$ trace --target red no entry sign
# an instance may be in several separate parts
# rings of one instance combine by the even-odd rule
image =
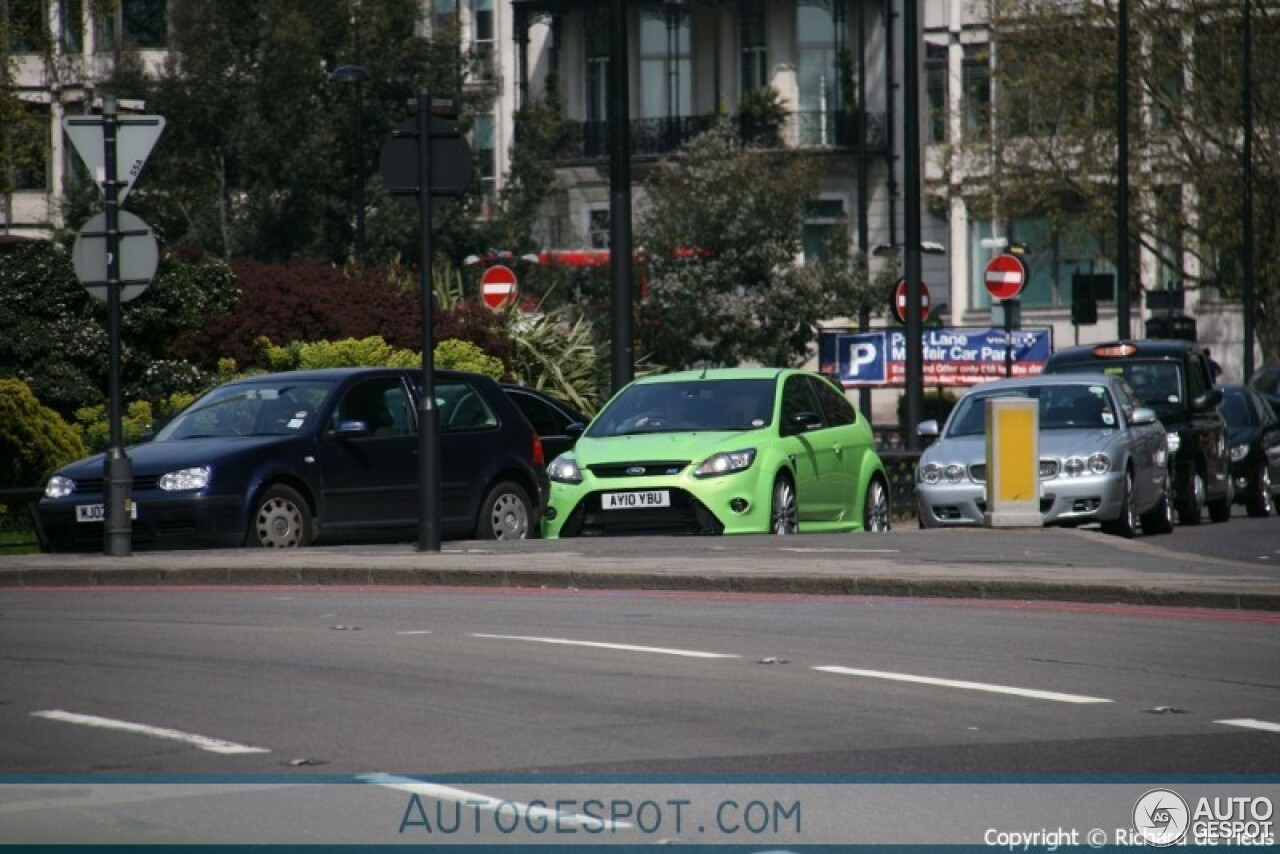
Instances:
[[[898,321],[905,324],[907,320],[907,284],[905,279],[900,279],[895,286],[894,293],[893,310]],[[927,321],[930,309],[930,300],[929,291],[925,283],[920,282],[921,322]]]
[[[1006,300],[1016,298],[1024,287],[1026,279],[1026,269],[1021,259],[1015,255],[1005,253],[995,257],[986,266],[984,277],[985,286],[993,299]]]
[[[484,271],[481,281],[481,295],[486,305],[495,310],[502,309],[515,302],[518,290],[516,275],[510,268],[502,265],[494,265]]]

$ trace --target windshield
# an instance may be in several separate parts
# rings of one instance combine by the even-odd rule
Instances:
[[[179,440],[193,438],[257,435],[283,435],[301,432],[313,419],[335,385],[332,381],[282,381],[278,383],[236,383],[218,387],[198,399],[157,433],[154,441]]]
[[[1106,387],[1096,383],[1076,385],[1051,385],[971,393],[961,400],[948,423],[947,437],[984,435],[986,421],[985,404],[987,400],[1002,398],[1037,399],[1039,430],[1044,431],[1084,429],[1116,429],[1115,405]]]
[[[1094,363],[1064,366],[1062,373],[1100,373],[1124,377],[1145,406],[1167,411],[1171,407],[1184,406],[1182,372],[1180,364],[1172,361],[1142,361],[1134,359],[1127,359],[1121,362],[1107,363],[1104,367]]]
[[[772,423],[777,382],[771,379],[695,380],[631,385],[614,398],[593,422],[585,435],[595,438],[655,432],[730,431],[759,429]]]

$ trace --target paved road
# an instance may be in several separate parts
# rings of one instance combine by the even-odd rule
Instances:
[[[1174,536],[1125,540],[1086,529],[1025,529],[921,530],[902,528],[883,535],[811,535],[782,539],[771,537],[647,537],[508,542],[450,542],[438,552],[419,551],[414,544],[334,546],[275,551],[241,549],[180,552],[138,552],[123,558],[96,554],[0,556],[0,586],[299,584],[430,584],[568,588],[685,589],[880,595],[1042,599],[1280,610],[1280,550],[1276,562],[1222,560],[1177,549]]]

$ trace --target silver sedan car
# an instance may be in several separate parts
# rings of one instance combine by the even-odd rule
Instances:
[[[1069,526],[1100,522],[1105,531],[1131,538],[1140,525],[1144,533],[1169,533],[1174,523],[1165,429],[1121,377],[1099,374],[1063,374],[994,381],[973,387],[958,402],[941,431],[936,421],[925,421],[918,426],[919,436],[936,439],[922,454],[916,473],[917,508],[920,527],[981,526],[986,512],[986,400],[1001,397],[1027,397],[1038,401],[1040,508],[1043,524]]]

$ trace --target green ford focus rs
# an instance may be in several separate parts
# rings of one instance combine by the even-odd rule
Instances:
[[[551,493],[541,527],[544,538],[613,534],[695,533],[709,534],[888,531],[890,516],[888,477],[875,449],[871,427],[836,386],[817,374],[793,369],[736,368],[681,372],[638,379],[617,393],[594,419],[573,448],[550,463]]]

